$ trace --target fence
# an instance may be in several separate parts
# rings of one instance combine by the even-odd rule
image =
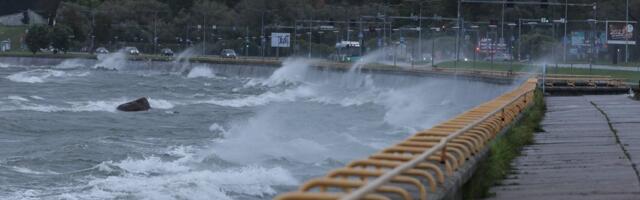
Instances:
[[[430,129],[418,132],[407,139],[373,154],[369,158],[353,161],[346,166],[329,172],[325,177],[312,179],[303,184],[297,191],[287,193],[277,196],[277,200],[319,200],[340,199],[347,200],[362,199],[381,200],[395,198],[411,200],[415,197],[423,200],[427,199],[427,190],[435,192],[439,186],[460,167],[465,164],[466,160],[482,150],[506,127],[513,122],[524,109],[533,103],[534,91],[537,84],[537,79],[531,78],[517,88],[455,117]],[[399,185],[409,185],[415,188],[417,192],[411,192],[408,188]]]

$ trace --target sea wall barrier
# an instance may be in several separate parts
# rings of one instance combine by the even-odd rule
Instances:
[[[499,84],[511,84],[515,80],[520,77],[528,76],[528,74],[523,74],[500,71],[480,70],[441,68],[436,68],[420,66],[407,66],[403,67],[397,66],[374,63],[365,64],[360,67],[360,72],[371,73],[398,74],[405,75],[435,77],[453,77],[470,80],[476,80]],[[281,66],[284,60],[280,59],[252,57],[234,59],[222,58],[215,56],[200,57],[196,56],[185,60],[192,65],[207,64],[214,67],[223,67],[227,70],[232,71],[231,67],[238,66],[242,66],[251,68],[262,67],[259,71],[266,68],[270,68],[274,69]],[[97,58],[93,55],[85,54],[36,54],[0,53],[0,61],[32,65],[53,65],[61,63],[66,59],[74,59],[89,63],[95,63]],[[143,55],[143,56],[128,57],[128,62],[136,63],[137,67],[143,66],[154,66],[175,65],[176,61],[169,57]],[[345,63],[320,60],[315,60],[311,66],[320,70],[343,71],[347,71],[352,68],[354,63]]]
[[[456,193],[472,174],[479,159],[486,155],[487,147],[496,137],[500,133],[513,123],[526,108],[533,104],[534,93],[538,82],[534,77],[527,80],[517,88],[465,112],[432,128],[418,132],[405,140],[371,155],[367,158],[353,161],[343,167],[330,171],[326,176],[309,180],[300,186],[297,191],[285,193],[275,197],[279,200],[295,200],[342,199],[346,200],[365,199],[379,200],[392,199],[402,199],[406,200],[421,199],[450,199],[461,198]]]

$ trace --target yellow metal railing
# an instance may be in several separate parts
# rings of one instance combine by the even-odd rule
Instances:
[[[297,191],[279,195],[274,199],[283,200],[325,200],[341,199],[348,200],[363,199],[382,200],[396,198],[411,200],[415,198],[423,200],[427,199],[427,190],[435,192],[439,184],[443,184],[447,176],[451,176],[460,166],[464,165],[467,159],[484,149],[489,142],[508,125],[515,120],[524,109],[533,103],[534,93],[538,80],[532,77],[518,88],[480,105],[447,121],[437,125],[430,129],[421,131],[406,139],[388,148],[383,149],[367,158],[353,161],[346,166],[329,172],[325,177],[312,179],[303,184]],[[417,192],[410,193],[407,188],[415,188]]]

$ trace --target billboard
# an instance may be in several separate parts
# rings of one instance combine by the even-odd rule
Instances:
[[[635,41],[633,37],[634,29],[634,24],[630,24],[625,22],[612,22],[608,21],[606,22],[607,34],[607,43],[610,44],[626,44],[635,45]]]
[[[271,35],[271,47],[290,47],[290,33],[284,33],[272,32]]]
[[[492,38],[481,38],[478,42],[476,49],[479,53],[483,53],[492,54],[503,52],[502,53],[506,52],[507,47],[505,43],[501,41],[502,42],[494,42]]]

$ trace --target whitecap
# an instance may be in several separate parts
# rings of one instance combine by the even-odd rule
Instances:
[[[259,95],[253,95],[242,98],[232,99],[214,99],[201,102],[204,103],[208,103],[222,106],[237,107],[262,106],[274,102],[292,102],[298,99],[311,97],[315,95],[314,89],[306,86],[300,86],[295,88],[285,90],[281,92],[276,92],[268,91]]]
[[[20,96],[15,95],[11,95],[6,98],[10,100],[19,101],[28,102],[29,100]]]
[[[67,73],[63,71],[47,69],[37,69],[33,70],[25,71],[13,74],[6,77],[8,79],[15,82],[32,83],[41,83],[46,82],[49,78],[56,77],[80,77],[89,75],[89,72],[75,72]]]
[[[169,109],[174,108],[174,104],[167,100],[162,99],[158,99],[148,98],[149,103],[152,109]]]
[[[212,69],[206,66],[197,66],[190,70],[187,76],[187,78],[200,78],[198,77],[207,78],[212,78],[216,77],[216,76]]]

